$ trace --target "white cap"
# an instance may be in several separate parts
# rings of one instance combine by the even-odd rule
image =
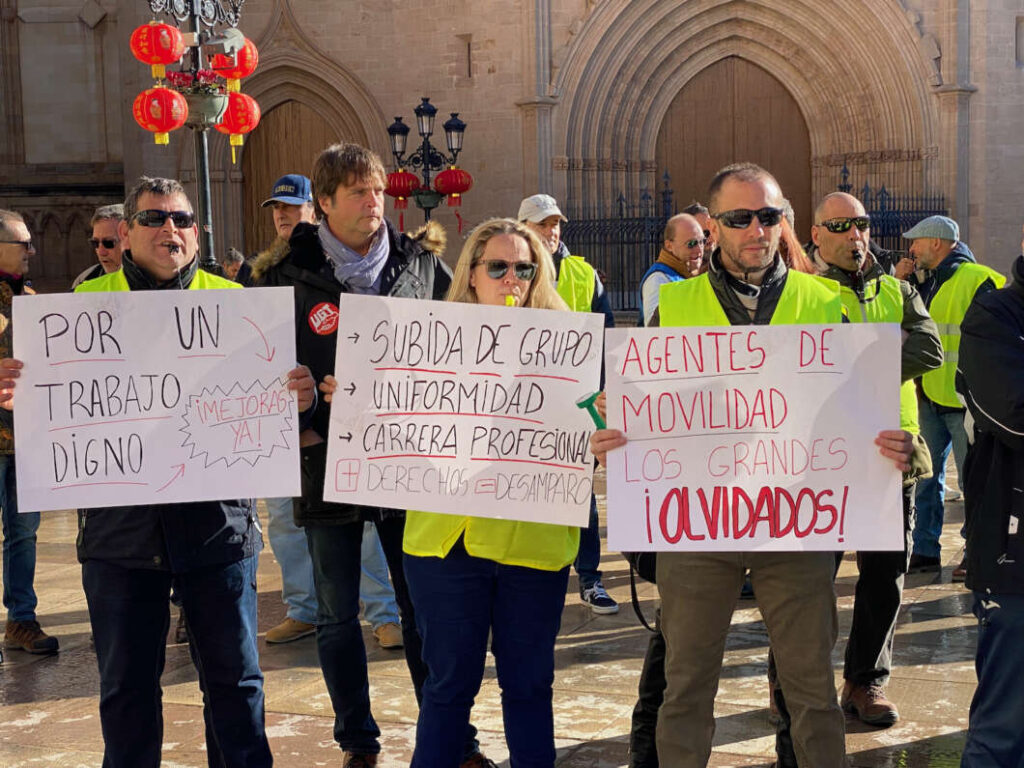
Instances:
[[[551,216],[557,216],[564,221],[569,221],[560,210],[556,201],[552,196],[544,194],[536,194],[524,199],[520,205],[517,220],[538,223]]]

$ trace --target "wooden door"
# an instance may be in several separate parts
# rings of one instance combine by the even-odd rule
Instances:
[[[260,204],[270,196],[274,181],[288,173],[299,173],[310,176],[314,160],[321,150],[334,143],[355,139],[336,135],[324,118],[308,106],[296,101],[286,101],[262,116],[259,129],[247,137],[242,160],[244,183],[244,200],[245,254],[249,256],[265,248],[276,237],[270,209],[261,209]]]
[[[782,84],[765,70],[741,58],[729,57],[707,67],[686,84],[673,100],[660,128],[656,148],[659,176],[667,167],[678,208],[683,208],[694,200],[707,204],[707,189],[711,179],[720,168],[734,162],[750,161],[765,167],[778,179],[784,193],[793,205],[796,217],[796,229],[802,243],[808,239],[812,219],[810,145],[807,125],[795,100]]]

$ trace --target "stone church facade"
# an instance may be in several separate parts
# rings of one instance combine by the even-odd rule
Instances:
[[[540,191],[552,192],[571,211],[607,211],[621,195],[629,201],[659,188],[668,169],[679,206],[701,196],[715,167],[732,160],[755,159],[777,174],[797,210],[798,228],[805,231],[814,201],[835,188],[844,165],[855,190],[865,183],[901,195],[940,194],[980,260],[1004,270],[1019,250],[1022,216],[1020,175],[1024,157],[1024,0],[808,0],[796,4],[768,0],[516,0],[501,3],[460,0],[247,0],[239,27],[260,49],[260,66],[242,87],[260,103],[264,118],[233,165],[225,135],[209,133],[216,247],[257,251],[270,235],[269,216],[257,208],[274,178],[286,172],[308,172],[316,152],[330,141],[351,140],[370,146],[391,164],[386,127],[397,114],[414,126],[412,108],[426,95],[439,108],[435,143],[444,144],[440,123],[454,111],[468,124],[460,164],[476,179],[459,212],[468,225],[490,215],[513,215],[522,196]],[[192,137],[186,128],[172,134],[169,147],[157,147],[131,116],[131,100],[151,82],[147,68],[132,57],[127,42],[132,30],[152,17],[146,0],[0,0],[0,205],[24,211],[40,245],[33,276],[42,289],[61,290],[90,260],[87,222],[94,206],[123,198],[125,186],[141,173],[194,180]],[[456,240],[454,211],[443,206],[435,214]],[[421,219],[412,207],[404,214],[407,229]]]

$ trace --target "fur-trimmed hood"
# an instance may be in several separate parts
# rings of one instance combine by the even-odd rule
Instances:
[[[288,254],[290,250],[289,242],[280,237],[276,237],[267,249],[258,253],[251,263],[252,275],[253,284],[258,284],[267,271],[281,262]]]

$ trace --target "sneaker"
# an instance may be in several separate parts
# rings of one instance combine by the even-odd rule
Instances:
[[[483,753],[478,751],[464,760],[460,764],[459,768],[498,768],[497,764],[483,755]]]
[[[755,595],[750,576],[746,574],[739,596],[741,600],[751,600],[755,599]]]
[[[945,489],[944,502],[959,502],[963,500],[963,494],[959,489],[947,487]]]
[[[912,553],[907,570],[907,574],[933,572],[939,572],[941,569],[941,562],[939,557],[935,557],[915,554]]]
[[[609,596],[602,584],[598,582],[590,587],[586,588],[581,591],[581,598],[584,603],[590,606],[593,613],[600,615],[616,614],[619,610],[619,604]]]
[[[186,619],[184,611],[179,609],[179,612],[174,635],[175,643],[180,644],[187,644],[189,641]]]
[[[403,648],[403,637],[400,625],[394,622],[387,622],[374,629],[373,633],[380,647],[384,649],[399,649]]]
[[[885,692],[881,685],[875,683],[868,685],[855,685],[845,680],[840,702],[843,710],[856,716],[866,724],[886,727],[898,722],[899,714],[895,705],[885,697]]]
[[[270,644],[282,644],[292,642],[308,636],[314,634],[316,630],[316,625],[298,621],[287,616],[285,620],[273,628],[267,631],[265,641]],[[374,755],[374,760],[374,765],[376,759]]]
[[[961,562],[953,569],[951,576],[951,581],[955,583],[963,582],[966,580],[967,572],[967,560],[965,555]]]
[[[345,751],[343,754],[342,768],[374,768],[377,764],[378,758],[378,754],[370,754],[352,753]]]
[[[21,650],[34,654],[49,654],[56,653],[59,649],[59,643],[57,638],[47,635],[41,628],[39,622],[34,620],[18,621],[7,620],[4,641],[4,648]]]

